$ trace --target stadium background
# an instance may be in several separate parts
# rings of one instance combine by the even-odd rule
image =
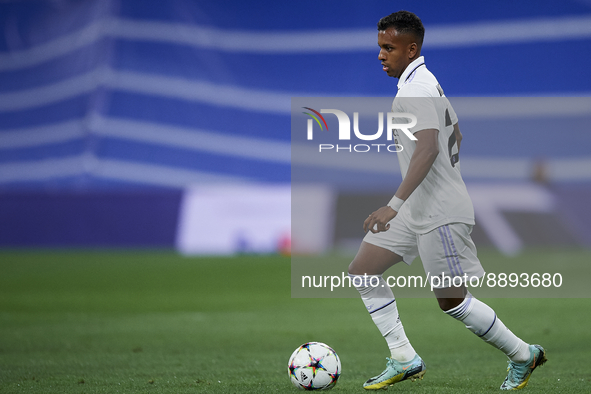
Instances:
[[[591,136],[586,125],[591,115],[591,1],[410,2],[356,1],[323,2],[144,0],[0,0],[0,391],[13,392],[283,392],[287,385],[284,363],[295,347],[308,340],[326,341],[338,350],[346,372],[336,390],[359,393],[359,383],[381,369],[384,344],[357,299],[306,300],[289,298],[289,259],[274,254],[290,249],[291,97],[393,97],[396,80],[386,78],[377,61],[376,20],[400,8],[420,15],[427,29],[423,55],[457,109],[465,138],[461,167],[475,204],[477,220],[474,236],[483,260],[503,269],[522,263],[531,270],[567,270],[584,281],[588,276],[591,213],[586,208],[591,197]],[[344,265],[360,240],[359,217],[388,199],[401,178],[345,159],[335,164],[308,163],[310,176],[322,176],[322,184],[298,185],[311,196],[306,207],[323,234],[309,234],[313,252],[347,252],[320,256]],[[405,325],[429,360],[429,376],[415,392],[488,392],[499,387],[505,366],[501,356],[439,312],[433,300],[409,299],[399,302]],[[588,392],[589,299],[507,299],[490,300],[515,330],[552,349],[552,366],[532,379],[535,392]],[[461,378],[447,373],[451,363],[465,367]],[[579,286],[579,297],[588,297],[588,286]],[[362,348],[350,337],[367,339]]]
[[[395,81],[384,76],[376,59],[375,22],[393,9],[382,2],[265,3],[192,1],[148,2],[126,1],[9,1],[0,3],[2,35],[0,49],[0,245],[7,247],[59,246],[176,247],[189,253],[269,252],[286,244],[289,234],[290,126],[290,98],[296,96],[394,96]],[[494,102],[480,101],[480,107],[458,110],[466,139],[462,170],[469,185],[530,183],[533,178],[545,184],[556,208],[506,218],[520,239],[513,247],[475,233],[480,244],[494,243],[512,253],[524,243],[591,244],[588,213],[583,208],[589,196],[591,135],[585,126],[589,117],[591,81],[586,75],[591,63],[591,12],[587,1],[500,2],[494,6],[463,1],[442,8],[427,2],[401,2],[395,7],[413,9],[428,27],[423,54],[449,97],[507,97]],[[321,175],[330,192],[328,207],[338,211],[324,221],[350,211],[348,204],[359,200],[355,184],[377,195],[372,204],[386,199],[399,181],[398,173],[354,168],[335,173],[320,164],[309,171]],[[332,234],[317,250],[327,250],[359,241],[352,228],[358,217],[349,222],[324,225]],[[556,97],[541,104],[534,102],[526,113],[505,113],[521,105],[510,99],[522,96]],[[231,227],[213,236],[203,224],[215,219]],[[270,203],[276,201],[265,219],[250,213]],[[275,197],[257,202],[256,194],[269,195],[264,186],[271,186]],[[527,226],[541,227],[540,236],[528,236]],[[567,236],[552,236],[551,227],[558,226]],[[500,109],[493,115],[482,110],[493,105]],[[519,200],[520,190],[510,192]],[[273,228],[261,236],[261,228]]]

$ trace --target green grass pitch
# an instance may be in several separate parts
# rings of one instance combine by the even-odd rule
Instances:
[[[362,382],[383,370],[388,353],[385,343],[358,299],[290,299],[290,258],[276,256],[243,256],[223,258],[186,258],[172,252],[0,251],[0,393],[295,393],[286,372],[288,358],[296,347],[307,341],[324,341],[336,350],[342,361],[343,372],[334,393],[362,393]],[[398,305],[408,336],[427,364],[425,379],[419,382],[403,382],[390,388],[391,392],[420,393],[496,393],[505,376],[506,358],[439,310],[434,299],[399,299]],[[549,362],[534,372],[525,393],[579,393],[591,391],[591,369],[590,298],[569,299],[487,299],[508,327],[529,342],[542,344],[547,349]],[[560,251],[564,259],[577,259],[589,265],[591,251]],[[484,252],[483,261],[490,265],[501,256],[493,252]],[[536,260],[543,252],[536,251],[523,254],[516,259]]]

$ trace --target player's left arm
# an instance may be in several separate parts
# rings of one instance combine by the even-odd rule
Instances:
[[[413,134],[417,138],[416,147],[410,161],[408,170],[406,175],[395,194],[395,196],[403,200],[407,199],[426,177],[439,153],[438,135],[439,131],[436,129],[424,129]],[[396,216],[397,212],[389,206],[384,206],[371,214],[364,222],[364,232],[369,230],[375,233],[388,230],[389,226],[388,222]]]

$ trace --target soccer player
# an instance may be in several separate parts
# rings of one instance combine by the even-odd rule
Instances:
[[[456,114],[435,77],[426,67],[424,58],[420,55],[424,34],[424,28],[420,19],[411,12],[399,11],[383,18],[378,23],[379,59],[387,75],[398,79],[398,92],[393,102],[392,112],[415,114],[417,123],[407,131],[395,129],[394,138],[404,148],[398,155],[403,180],[389,203],[370,214],[363,224],[366,235],[356,256],[349,266],[349,274],[374,322],[386,340],[391,352],[385,371],[364,383],[364,389],[382,389],[401,381],[422,379],[426,369],[425,364],[409,342],[400,319],[395,299],[381,274],[400,261],[410,264],[419,254],[426,272],[441,279],[446,277],[482,277],[484,273],[470,235],[474,220],[473,207],[460,173],[459,152],[462,139]],[[462,322],[470,331],[505,354],[510,359],[508,374],[501,386],[501,390],[521,389],[526,386],[533,370],[546,361],[545,351],[540,345],[529,345],[510,331],[497,316],[494,310],[470,294],[463,283],[457,288],[448,281],[433,289],[440,307],[448,315]]]

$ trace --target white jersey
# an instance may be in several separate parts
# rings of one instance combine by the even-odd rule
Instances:
[[[419,57],[406,68],[399,80],[398,91],[392,106],[392,113],[413,113],[417,119],[417,124],[409,129],[411,133],[427,129],[438,129],[439,153],[428,174],[402,206],[398,214],[411,230],[421,235],[443,225],[456,222],[474,225],[474,213],[472,203],[460,173],[459,157],[453,127],[458,121],[457,116],[433,74],[426,68],[423,57]],[[395,142],[403,146],[403,150],[397,153],[403,179],[406,175],[416,143],[400,130],[394,130]],[[408,123],[409,119],[396,119],[398,124]]]

